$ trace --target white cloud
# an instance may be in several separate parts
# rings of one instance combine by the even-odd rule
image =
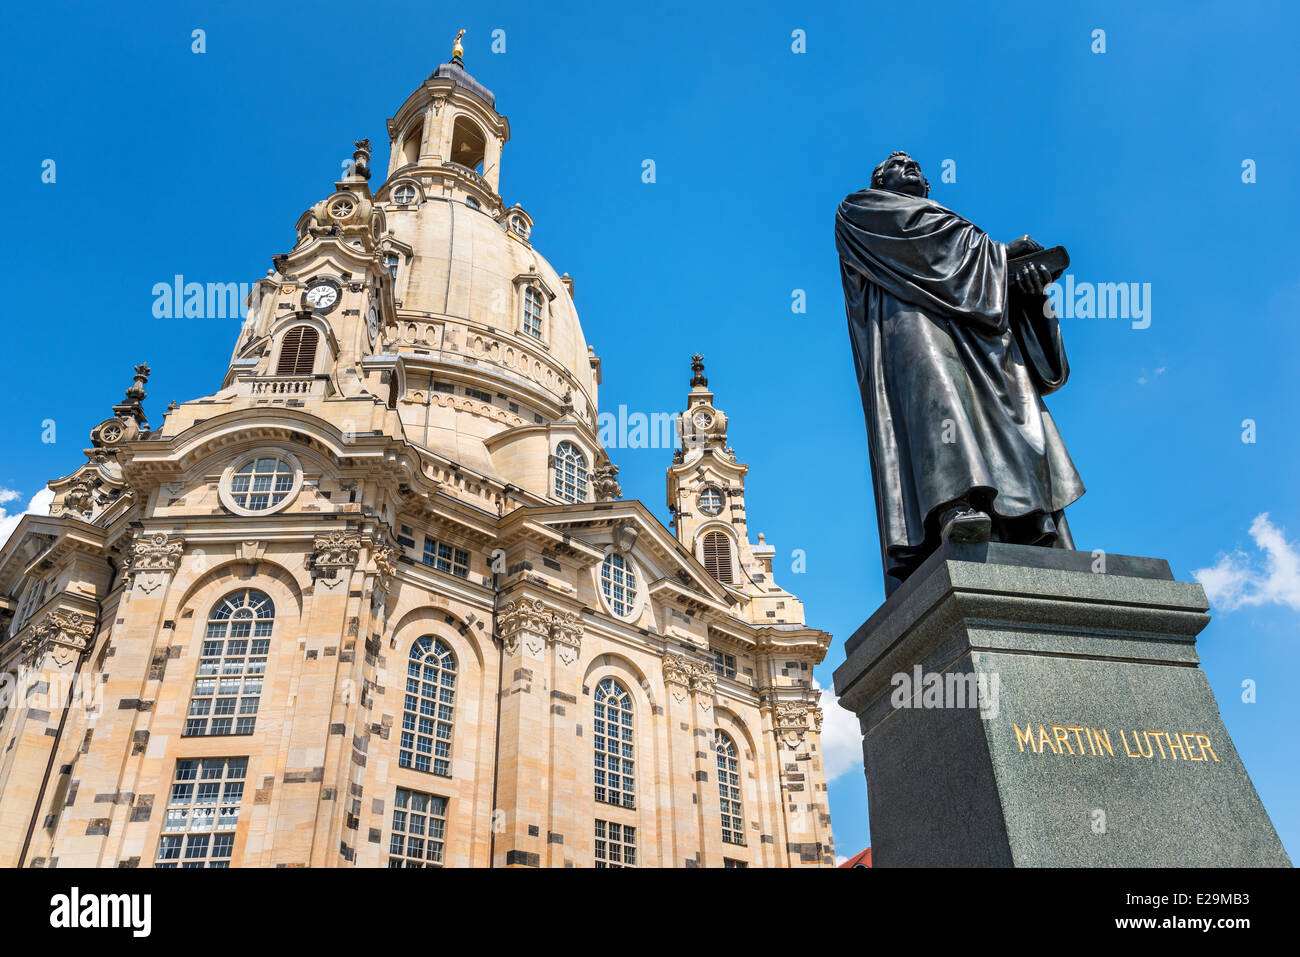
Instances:
[[[857,718],[854,714],[838,704],[838,699],[831,688],[822,689],[820,705],[823,711],[823,726],[821,732],[821,745],[825,775],[828,784],[848,772],[856,770],[859,775],[863,774],[863,742]]]
[[[1260,513],[1250,525],[1250,534],[1256,545],[1264,554],[1262,560],[1239,549],[1231,554],[1221,554],[1214,566],[1193,571],[1193,575],[1203,586],[1211,602],[1226,612],[1243,607],[1279,604],[1300,611],[1300,552],[1295,544],[1286,540],[1284,530],[1270,523],[1268,513]]]
[[[4,508],[0,506],[0,548],[5,545],[24,514],[47,514],[55,493],[48,488],[43,488],[33,495],[26,508],[20,512],[11,514]],[[0,505],[22,498],[19,492],[8,489],[0,489]]]

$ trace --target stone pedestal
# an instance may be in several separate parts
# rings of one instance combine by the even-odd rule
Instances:
[[[1166,561],[998,544],[963,546],[944,545],[846,643],[847,660],[833,675],[840,703],[858,715],[863,735],[874,866],[1290,866],[1290,861],[1233,746],[1195,652],[1195,637],[1210,620],[1202,586],[1174,580]]]

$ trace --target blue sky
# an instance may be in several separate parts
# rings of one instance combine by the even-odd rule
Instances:
[[[148,411],[214,391],[226,366],[238,321],[154,319],[150,289],[178,273],[196,281],[253,281],[292,243],[297,215],[328,194],[355,137],[370,136],[386,169],[385,120],[441,60],[464,26],[467,68],[492,89],[513,130],[501,167],[502,194],[534,215],[536,247],[575,281],[585,332],[604,361],[603,409],[678,410],[687,391],[689,354],[701,351],[740,458],[749,464],[749,522],[778,548],[777,577],[806,601],[809,621],[837,637],[817,676],[828,687],[845,638],[883,601],[862,415],[850,358],[832,231],[834,208],[890,150],[907,148],[928,172],[936,198],[1004,241],[1024,233],[1069,248],[1077,281],[1151,283],[1151,326],[1142,330],[1119,318],[1064,321],[1073,380],[1048,402],[1089,491],[1069,515],[1079,547],[1168,558],[1179,579],[1213,566],[1214,617],[1198,649],[1229,730],[1289,851],[1300,852],[1300,700],[1287,678],[1300,672],[1296,387],[1300,239],[1284,212],[1298,208],[1296,12],[1292,4],[843,4],[619,5],[475,4],[468,15],[400,0],[388,3],[102,5],[43,3],[6,12],[4,169],[9,203],[8,373],[0,389],[10,413],[0,477],[11,516],[47,481],[77,467],[88,433],[129,386],[134,362],[153,364]],[[869,844],[864,781],[843,722],[827,731],[836,850],[846,856]],[[614,450],[624,488],[664,518],[665,450]],[[793,549],[807,552],[806,574],[788,570]],[[194,28],[206,30],[207,53],[190,52]],[[495,28],[506,30],[506,53],[488,51]],[[806,291],[807,313],[791,313],[793,290]],[[42,160],[56,160],[56,182],[41,183]],[[657,182],[642,183],[642,160],[655,160]],[[792,30],[806,31],[806,53],[792,53]],[[956,183],[940,182],[943,160],[955,161]],[[1094,29],[1106,31],[1106,53],[1092,53]],[[1257,182],[1241,182],[1245,159],[1254,160]],[[1245,680],[1255,681],[1255,702],[1241,701]],[[1242,442],[1245,419],[1255,422],[1255,442]],[[52,418],[58,441],[40,441]]]

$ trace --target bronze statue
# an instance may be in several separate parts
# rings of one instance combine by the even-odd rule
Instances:
[[[1006,244],[994,240],[973,224],[928,198],[930,188],[917,163],[905,152],[893,153],[873,171],[870,188],[847,195],[836,215],[836,237],[853,352],[866,419],[887,593],[891,593],[944,540],[967,542],[995,541],[1073,549],[1074,545],[1063,510],[1086,491],[1042,398],[1063,386],[1070,374],[1058,322],[1043,289],[1054,277],[1049,252],[1068,262],[1062,249],[1047,251],[1027,235]]]

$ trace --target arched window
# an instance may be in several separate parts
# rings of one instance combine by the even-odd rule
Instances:
[[[569,442],[562,442],[557,446],[554,458],[555,480],[555,496],[567,502],[578,503],[587,501],[587,461],[585,456],[577,446]]]
[[[594,743],[595,797],[597,801],[629,808],[635,808],[634,794],[635,790],[632,701],[629,692],[614,678],[604,678],[598,684],[595,695],[593,733]]]
[[[275,614],[273,602],[265,593],[251,589],[244,589],[230,594],[215,605],[208,618],[200,659],[184,731],[185,736],[253,734],[262,690]]]
[[[451,161],[459,164],[482,174],[486,148],[486,137],[478,125],[462,114],[454,121],[451,149]]]
[[[402,165],[416,164],[420,155],[423,124],[422,118],[411,125],[408,129],[403,139],[402,150]]]
[[[413,643],[408,664],[404,712],[398,763],[403,767],[450,777],[450,758],[455,699],[456,663],[453,653],[442,641],[430,636],[423,636]]]
[[[299,325],[291,328],[285,333],[277,366],[276,374],[298,376],[313,374],[319,335],[316,329],[310,326]]]
[[[722,838],[725,843],[745,845],[744,835],[743,814],[736,747],[732,738],[723,731],[715,729],[715,748],[717,755],[717,772],[721,814]]]
[[[523,329],[525,333],[539,340],[543,338],[543,328],[542,324],[543,312],[543,304],[542,295],[534,285],[525,285],[524,290],[523,313]]]
[[[731,545],[730,540],[726,534],[720,531],[711,531],[704,536],[702,546],[703,564],[710,575],[720,582],[731,583],[733,579],[732,572]]]
[[[603,594],[611,610],[617,617],[628,617],[635,608],[637,583],[635,570],[630,563],[622,554],[613,551],[604,558],[601,568],[601,584]]]

